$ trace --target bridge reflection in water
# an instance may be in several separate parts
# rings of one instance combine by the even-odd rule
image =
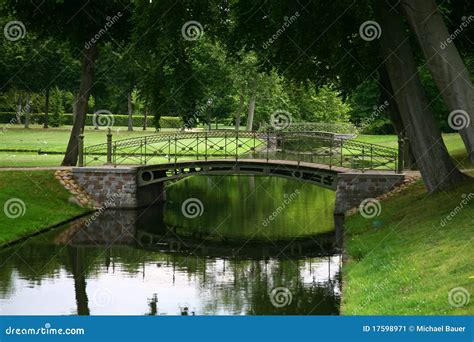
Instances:
[[[105,210],[94,221],[86,217],[62,228],[40,235],[12,248],[0,252],[2,267],[0,271],[0,306],[3,314],[75,314],[86,315],[109,314],[151,315],[170,314],[208,315],[213,314],[321,314],[330,315],[339,314],[341,257],[333,247],[331,233],[334,192],[317,187],[302,187],[299,183],[273,177],[192,177],[181,180],[169,187],[167,207],[152,207],[145,210]],[[274,220],[257,234],[256,226],[277,207],[279,198],[300,190],[298,197]],[[186,197],[199,197],[207,209],[202,216],[194,219],[182,219],[181,204]],[[286,295],[284,303],[277,303],[271,293],[276,289]],[[225,227],[217,227],[216,222],[225,222]],[[220,186],[227,191],[217,191],[215,185]],[[277,201],[271,202],[265,196],[272,196]],[[257,191],[264,186],[265,192]]]
[[[176,253],[182,255],[192,255],[198,257],[213,257],[242,259],[263,258],[278,258],[285,259],[336,255],[338,251],[334,232],[284,240],[260,241],[253,241],[249,238],[235,239],[230,240],[224,237],[216,238],[200,232],[192,233],[184,236],[179,233],[183,228],[165,223],[164,218],[164,206],[160,205],[142,210],[108,210],[104,212],[96,219],[86,225],[82,219],[55,238],[55,243],[73,246],[100,246],[104,247],[117,246],[128,246],[167,253]]]
[[[141,266],[133,277],[143,282],[157,285],[153,292],[147,294],[149,309],[148,314],[324,314],[338,314],[340,293],[340,270],[341,258],[333,247],[334,236],[329,234],[291,241],[277,241],[273,243],[250,242],[245,245],[234,241],[216,241],[199,235],[182,238],[174,233],[178,227],[165,225],[162,208],[158,207],[151,210],[106,211],[88,226],[84,226],[84,220],[78,221],[55,237],[54,244],[67,246],[74,274],[78,314],[110,313],[107,307],[98,307],[86,288],[90,275],[86,270],[92,265],[85,265],[95,251],[101,250],[103,254],[96,262],[116,274],[122,274],[130,265],[124,259],[124,246],[141,261]],[[290,290],[292,301],[283,307],[275,307],[269,295],[270,290],[282,286]],[[115,285],[107,287],[116,299]],[[195,292],[197,286],[200,295],[190,295],[185,291]],[[139,287],[128,290],[136,294]],[[120,281],[130,283],[120,275]],[[125,296],[137,296],[126,292]]]

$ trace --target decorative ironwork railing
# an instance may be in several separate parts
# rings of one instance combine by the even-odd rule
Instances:
[[[116,165],[123,164],[135,165],[140,164],[156,164],[180,160],[232,159],[294,160],[300,162],[308,162],[328,165],[330,168],[338,166],[358,170],[388,170],[400,172],[403,166],[398,162],[398,153],[395,149],[345,138],[333,133],[308,131],[294,132],[239,132],[228,131],[194,132],[182,132],[170,134],[162,134],[112,141],[112,137],[109,132],[107,143],[89,146],[80,153],[80,166],[87,165],[110,164]]]

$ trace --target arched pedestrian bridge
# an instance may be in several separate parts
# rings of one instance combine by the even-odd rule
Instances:
[[[138,207],[148,205],[159,198],[164,199],[163,182],[194,175],[259,174],[290,178],[332,189],[337,191],[336,211],[342,212],[359,204],[362,199],[381,195],[403,181],[403,166],[396,150],[382,146],[363,142],[339,134],[323,132],[255,132],[214,131],[210,132],[184,132],[172,134],[163,134],[113,141],[109,131],[107,143],[84,147],[81,140],[79,167],[72,169],[76,181],[101,203],[115,195],[111,207]]]
[[[231,159],[237,161],[241,159],[246,160],[250,159],[283,161],[287,160],[325,165],[329,169],[337,167],[364,172],[368,170],[381,170],[397,172],[401,171],[397,150],[379,145],[367,143],[353,139],[349,139],[350,135],[345,135],[333,133],[308,131],[294,132],[242,132],[221,130],[208,132],[184,132],[172,134],[162,134],[112,141],[112,136],[109,131],[107,143],[90,146],[84,149],[80,148],[79,166],[106,165],[143,165],[168,163],[182,161],[198,161],[212,159]]]

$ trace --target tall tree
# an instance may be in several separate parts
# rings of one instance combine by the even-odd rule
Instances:
[[[391,83],[389,74],[384,63],[379,70],[379,83],[381,103],[388,103],[386,111],[394,129],[398,137],[403,138],[406,142],[406,129],[403,122],[393,90]],[[409,165],[405,165],[406,168],[412,169],[416,169],[416,159],[413,153],[413,148],[408,140],[409,147],[408,149],[409,155],[407,159]]]
[[[468,71],[453,41],[451,41],[450,35],[434,0],[401,0],[404,13],[417,38],[426,60],[427,65],[450,112],[458,111],[462,110],[465,117],[458,117],[461,121],[461,127],[460,132],[469,155],[470,160],[474,163],[474,88]]]
[[[158,1],[137,1],[137,10],[134,15],[135,30],[134,41],[142,47],[139,52],[143,55],[140,59],[143,64],[147,64],[147,76],[141,87],[142,92],[146,91],[157,122],[162,114],[166,115],[181,116],[186,126],[193,126],[197,121],[196,114],[202,114],[198,109],[202,105],[203,100],[208,96],[205,82],[198,77],[193,52],[202,37],[214,37],[218,31],[222,33],[229,24],[223,19],[228,11],[225,2],[218,4],[212,2],[162,0]],[[143,87],[148,88],[143,91]]]
[[[340,88],[343,96],[348,94],[364,81],[370,79],[377,81],[377,68],[387,57],[392,57],[386,64],[389,71],[392,86],[405,128],[413,145],[413,150],[428,191],[434,191],[449,187],[460,182],[464,177],[452,162],[447,151],[417,75],[413,56],[400,13],[379,14],[378,24],[390,19],[390,25],[385,22],[381,32],[376,32],[375,37],[363,37],[359,30],[372,12],[372,4],[379,5],[386,1],[359,1],[343,0],[335,2],[310,1],[303,4],[291,1],[268,2],[263,1],[237,2],[235,6],[236,25],[232,45],[237,49],[242,46],[256,50],[263,65],[267,67],[275,67],[288,78],[300,81],[311,81],[317,88],[331,83]],[[381,34],[384,48],[382,56],[375,39]],[[401,57],[398,61],[392,58],[396,56]],[[250,21],[248,13],[253,14]],[[397,30],[394,34],[394,24]]]
[[[448,153],[435,119],[425,95],[417,70],[409,39],[400,14],[396,7],[392,7],[384,1],[374,1],[374,6],[377,23],[380,23],[383,33],[380,41],[388,72],[393,90],[407,134],[411,141],[414,154],[426,187],[429,192],[448,189],[462,181],[465,177],[455,166]]]
[[[28,28],[42,36],[67,41],[76,49],[81,51],[82,63],[81,80],[77,97],[75,118],[66,150],[62,165],[69,166],[76,165],[78,154],[78,137],[83,130],[88,109],[88,101],[94,78],[94,66],[98,53],[98,46],[109,40],[120,39],[127,39],[129,30],[128,19],[131,10],[132,2],[118,0],[102,1],[77,0],[73,1],[60,0],[56,1],[44,1],[40,3],[14,0],[7,0],[9,11],[15,12],[19,19],[25,22]]]

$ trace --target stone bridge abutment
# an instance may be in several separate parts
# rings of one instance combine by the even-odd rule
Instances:
[[[102,206],[113,209],[133,209],[151,205],[166,199],[164,188],[164,183],[155,183],[145,187],[138,187],[137,175],[139,167],[81,167],[72,169],[73,176],[77,184],[81,186],[86,192]]]

